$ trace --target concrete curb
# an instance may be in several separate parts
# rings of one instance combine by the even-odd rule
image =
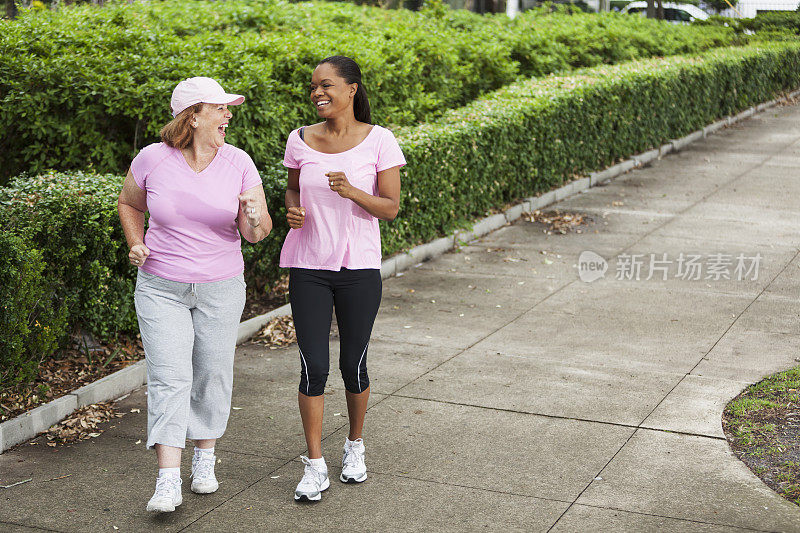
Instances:
[[[236,344],[239,345],[253,337],[259,330],[271,320],[276,317],[283,316],[291,314],[291,304],[284,305],[265,314],[257,316],[240,323],[238,329]]]
[[[678,151],[718,130],[776,106],[786,98],[782,97],[749,108],[733,116],[717,121],[679,139],[674,139],[660,147],[636,155],[611,167],[569,183],[535,197],[526,198],[520,203],[511,207],[502,213],[491,215],[476,222],[470,230],[457,230],[451,235],[420,245],[382,261],[381,270],[382,280],[402,273],[406,270],[423,262],[439,256],[463,243],[474,240],[515,221],[524,213],[540,209],[613,179],[632,170],[646,165],[673,151]],[[15,418],[0,424],[0,453],[45,431],[80,407],[117,398],[126,394],[146,383],[146,371],[145,360],[134,364]],[[240,323],[237,336],[237,345],[248,340],[273,318],[291,314],[291,306],[287,304],[282,307]],[[791,98],[800,98],[800,89],[788,94]]]

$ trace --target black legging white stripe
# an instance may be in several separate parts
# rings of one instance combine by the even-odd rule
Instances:
[[[380,269],[343,269],[336,271],[291,268],[289,280],[290,299],[301,359],[301,369],[300,392],[308,396],[318,396],[323,394],[329,371],[329,337],[333,311],[335,310],[340,338],[340,369],[346,390],[353,393],[362,393],[369,385],[367,366],[367,353],[372,328],[380,305],[382,286]]]

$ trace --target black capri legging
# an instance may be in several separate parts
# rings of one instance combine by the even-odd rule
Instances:
[[[340,369],[346,390],[353,393],[362,393],[369,385],[366,362],[368,346],[372,329],[381,301],[382,285],[380,269],[363,269],[334,271],[290,268],[289,295],[301,359],[301,375],[299,391],[308,396],[318,396],[323,394],[329,371],[329,340],[333,308],[335,308],[340,337]]]

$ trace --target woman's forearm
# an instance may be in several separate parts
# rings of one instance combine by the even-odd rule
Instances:
[[[300,192],[291,188],[287,188],[285,195],[285,206],[288,210],[291,207],[300,207]]]
[[[350,199],[366,211],[377,218],[385,220],[393,220],[397,215],[399,210],[399,206],[397,202],[391,199],[373,195],[366,192],[355,187]]]
[[[271,217],[268,213],[264,213],[262,216],[258,226],[254,227],[250,225],[244,217],[240,217],[238,225],[240,234],[250,243],[257,243],[266,237],[271,231],[273,225]]]
[[[145,213],[132,206],[120,202],[118,205],[118,213],[128,246],[130,248],[138,244],[144,244],[144,235]]]

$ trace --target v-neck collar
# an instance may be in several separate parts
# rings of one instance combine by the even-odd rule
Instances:
[[[189,171],[193,174],[197,176],[201,176],[212,167],[218,158],[225,145],[224,143],[223,146],[219,147],[216,152],[213,159],[209,163],[205,168],[198,172],[193,169],[186,159],[181,149],[175,148],[177,155],[182,162]]]

